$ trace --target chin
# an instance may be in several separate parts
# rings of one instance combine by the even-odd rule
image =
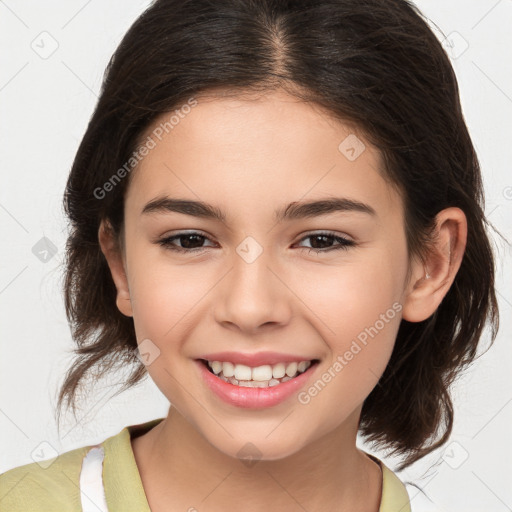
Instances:
[[[276,436],[271,440],[263,434],[248,436],[246,432],[244,436],[229,438],[229,442],[217,443],[213,439],[208,439],[211,445],[228,456],[234,458],[238,459],[245,464],[248,468],[253,467],[257,461],[277,461],[293,455],[301,449],[302,445],[299,439],[295,439],[290,436]]]

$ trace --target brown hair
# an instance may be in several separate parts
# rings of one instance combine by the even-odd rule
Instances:
[[[492,325],[491,343],[499,325],[494,283],[494,256],[489,242],[479,164],[462,114],[456,77],[446,53],[417,8],[407,0],[156,0],[131,26],[108,64],[99,100],[78,150],[67,183],[64,204],[71,226],[67,245],[65,305],[76,346],[76,359],[66,375],[58,398],[59,411],[65,401],[75,409],[76,395],[85,376],[100,376],[117,367],[132,369],[120,392],[138,383],[148,372],[135,354],[137,345],[132,318],[125,317],[116,308],[116,290],[97,238],[100,221],[106,218],[117,235],[123,226],[123,203],[129,175],[99,193],[136,150],[143,136],[159,116],[185,105],[190,98],[213,91],[268,91],[283,87],[305,101],[313,102],[344,122],[354,123],[382,153],[387,178],[400,188],[404,202],[407,241],[410,254],[425,255],[435,215],[448,206],[459,206],[467,216],[468,232],[466,251],[454,282],[435,314],[423,322],[413,323],[402,320],[391,359],[381,379],[364,402],[360,422],[360,433],[369,441],[407,457],[399,471],[446,442],[453,426],[453,408],[448,389],[459,373],[475,359],[480,337],[487,321]]]

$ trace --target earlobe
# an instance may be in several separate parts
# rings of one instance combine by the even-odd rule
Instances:
[[[416,261],[412,264],[411,277],[407,286],[403,303],[403,319],[413,322],[419,322],[427,319],[435,312],[448,292],[460,267],[466,246],[467,234],[467,221],[464,212],[456,207],[450,207],[438,213],[433,234],[434,241],[423,262]]]
[[[102,220],[98,232],[99,243],[108,265],[115,285],[117,290],[116,304],[120,312],[126,316],[133,316],[131,301],[124,261],[121,249],[110,226],[107,221]]]

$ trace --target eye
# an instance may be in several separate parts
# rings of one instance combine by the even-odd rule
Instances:
[[[169,250],[183,253],[200,252],[208,247],[203,245],[205,241],[210,240],[207,236],[199,232],[181,232],[157,241],[157,243]],[[302,238],[300,242],[310,239],[310,247],[301,247],[311,252],[319,253],[342,249],[346,250],[356,245],[354,241],[348,239],[329,232],[320,232],[318,233],[310,234]],[[176,241],[179,241],[180,245],[176,245]],[[338,244],[333,246],[333,242]]]
[[[181,232],[169,237],[162,239],[157,242],[162,246],[173,251],[185,253],[188,252],[200,252],[206,248],[202,245],[205,240],[209,240],[209,238],[199,232]],[[181,246],[179,246],[174,243],[178,239],[180,242]]]
[[[302,247],[310,250],[308,252],[312,251],[318,253],[331,251],[340,249],[345,250],[356,245],[354,241],[348,239],[329,232],[320,232],[318,233],[310,234],[302,238],[301,241],[311,239],[310,247]],[[337,242],[338,245],[331,246],[333,242]]]

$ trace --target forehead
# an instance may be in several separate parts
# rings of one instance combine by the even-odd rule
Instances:
[[[248,97],[198,97],[196,105],[166,125],[171,114],[162,115],[144,134],[154,139],[155,145],[142,160],[133,174],[127,200],[140,206],[145,201],[166,195],[206,200],[211,203],[230,206],[238,211],[256,209],[268,204],[341,194],[348,198],[374,204],[376,210],[388,210],[397,206],[398,194],[382,176],[382,160],[379,151],[368,143],[357,129],[334,118],[315,104],[305,102],[284,92]]]

